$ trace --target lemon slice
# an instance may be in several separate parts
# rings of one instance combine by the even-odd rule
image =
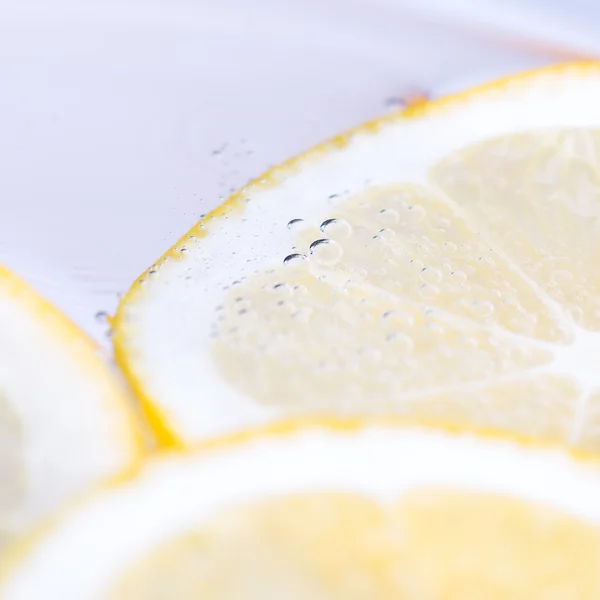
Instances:
[[[564,598],[593,599],[600,593],[600,462],[574,457],[559,449],[391,423],[348,422],[285,424],[208,444],[188,454],[166,454],[149,461],[135,477],[96,493],[47,525],[7,556],[0,570],[0,597],[15,600],[54,598],[84,600],[180,598],[232,599],[265,598],[317,599],[352,598],[544,598],[560,592]]]
[[[527,73],[366,124],[276,168],[240,191],[198,224],[136,282],[122,302],[116,320],[115,344],[118,361],[143,399],[164,442],[185,444],[211,434],[293,413],[360,415],[397,414],[463,426],[485,426],[600,451],[600,280],[597,267],[600,245],[600,64],[580,62]]]
[[[140,438],[127,393],[100,356],[98,348],[68,320],[38,296],[12,273],[0,265],[0,547],[45,513],[76,493],[106,477],[111,477],[136,463],[141,451]]]

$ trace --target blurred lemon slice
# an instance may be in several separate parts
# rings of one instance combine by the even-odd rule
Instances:
[[[135,600],[165,598],[246,599],[251,598],[331,599],[388,598],[546,598],[560,592],[564,598],[593,599],[600,593],[600,462],[576,458],[556,448],[392,424],[306,423],[299,425],[288,424],[207,445],[189,454],[166,454],[149,462],[136,476],[91,496],[46,526],[5,558],[0,579],[0,597],[21,600],[41,598]]]
[[[145,402],[164,443],[185,444],[209,434],[292,413],[399,414],[461,426],[485,426],[600,451],[600,280],[597,267],[600,246],[600,67],[597,63],[577,63],[545,69],[504,80],[370,123],[295,158],[248,185],[196,226],[132,286],[117,314],[115,340],[118,361]]]
[[[140,438],[130,404],[131,400],[99,355],[96,346],[68,320],[38,296],[12,273],[0,265],[0,547],[45,513],[76,493],[106,477],[119,473],[136,462],[141,452]]]

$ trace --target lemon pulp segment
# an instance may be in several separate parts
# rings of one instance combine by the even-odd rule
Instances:
[[[579,598],[594,598],[599,586],[600,463],[592,456],[576,458],[561,448],[534,446],[507,440],[390,423],[367,421],[325,421],[275,426],[208,443],[195,452],[165,453],[150,460],[137,474],[91,495],[72,506],[0,560],[0,597],[21,600],[55,597],[66,600],[201,597],[220,599],[277,597],[296,598],[429,598],[476,597],[477,589],[487,592],[486,597],[544,597],[552,590]]]
[[[488,426],[600,450],[600,432],[597,427],[600,353],[600,281],[596,263],[600,252],[600,132],[586,128],[521,134],[483,142],[442,159],[430,172],[431,187],[405,185],[369,190],[335,202],[319,222],[304,221],[300,215],[289,222],[291,250],[281,263],[237,282],[217,309],[213,329],[213,355],[227,381],[264,404],[294,412],[320,412],[415,415],[460,425]]]
[[[123,384],[101,356],[95,344],[69,321],[12,273],[0,265],[0,548],[54,508],[89,487],[126,470],[138,461],[142,451],[141,440],[132,402]]]
[[[283,597],[295,600],[372,599],[406,599],[427,598],[431,600],[484,597],[490,599],[560,597],[592,600],[600,594],[600,530],[560,512],[506,497],[432,490],[412,492],[387,506],[354,494],[320,493],[287,496],[223,510],[203,526],[155,549],[120,581],[109,595],[110,600],[153,600],[190,597],[214,600]]]

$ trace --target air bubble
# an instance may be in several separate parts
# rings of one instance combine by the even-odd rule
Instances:
[[[396,210],[392,209],[383,209],[379,211],[378,216],[379,221],[386,226],[391,226],[395,225],[399,222],[400,218],[399,214]]]
[[[331,218],[322,222],[319,229],[331,239],[337,240],[338,239],[344,239],[348,237],[352,234],[352,227],[346,220],[335,218]]]
[[[388,242],[390,242],[396,237],[396,233],[391,229],[385,228],[380,230],[375,238],[378,239]]]
[[[290,230],[296,231],[306,226],[307,225],[304,219],[297,218],[289,221],[286,227]]]
[[[287,300],[280,300],[276,303],[276,307],[280,310],[293,314],[296,312],[296,305],[293,303]]]
[[[427,283],[419,286],[419,293],[421,297],[425,300],[431,300],[438,296],[440,292],[439,288],[432,284]]]
[[[224,153],[226,149],[228,144],[224,143],[219,147],[215,149],[211,152],[211,156],[215,157],[216,158],[222,158],[223,154]]]
[[[294,253],[285,257],[283,261],[284,266],[289,267],[303,267],[306,265],[308,260],[305,254]]]
[[[238,313],[243,310],[247,310],[251,308],[252,304],[250,300],[246,298],[242,297],[238,297],[235,301],[235,306],[238,311]]]
[[[373,298],[369,297],[364,297],[359,299],[357,304],[363,309],[368,309],[366,310],[375,309],[378,305],[377,301]]]
[[[303,306],[292,314],[292,318],[297,321],[305,324],[309,322],[313,312],[312,308],[307,306]]]
[[[319,239],[310,244],[309,251],[310,253],[317,263],[323,266],[333,266],[341,259],[343,251],[340,245],[334,241],[329,239]]]
[[[419,205],[412,205],[408,207],[408,212],[411,220],[418,221],[422,221],[426,217],[427,213],[423,207]]]
[[[258,321],[258,315],[257,311],[247,308],[243,308],[237,311],[238,316],[244,320],[244,322],[254,322]],[[236,332],[232,330],[232,334]],[[237,328],[235,328],[237,332]]]
[[[297,284],[293,286],[293,294],[297,296],[302,296],[307,295],[308,291],[307,287],[301,284]]]
[[[392,310],[383,313],[382,320],[386,328],[391,329],[401,329],[410,328],[414,323],[414,317],[410,312],[402,310]]]
[[[446,252],[454,253],[457,249],[457,245],[452,242],[445,242],[443,245],[443,250]]]
[[[385,99],[384,104],[385,107],[394,109],[401,108],[405,107],[407,102],[405,98],[396,96],[392,96]]]
[[[386,340],[389,344],[393,346],[394,353],[403,354],[411,354],[414,348],[414,343],[411,337],[404,333],[392,333],[387,336]]]
[[[421,280],[426,283],[435,284],[440,282],[442,277],[441,272],[437,269],[433,267],[425,267],[421,269],[420,276]]]
[[[480,318],[486,318],[492,315],[494,311],[494,305],[489,301],[473,301],[470,306],[470,311],[475,317]]]
[[[451,275],[451,281],[454,283],[459,284],[463,284],[467,281],[467,276],[464,272],[460,271],[452,271],[450,275]]]
[[[105,311],[97,311],[95,315],[95,321],[99,323],[104,325],[108,324],[109,320],[109,314]]]
[[[279,295],[291,295],[292,293],[292,287],[289,283],[285,282],[280,282],[273,285],[273,291],[277,293]]]

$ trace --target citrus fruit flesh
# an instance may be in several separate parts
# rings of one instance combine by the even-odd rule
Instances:
[[[141,437],[132,401],[123,384],[101,355],[95,344],[52,306],[47,303],[13,273],[0,265],[0,428],[0,549],[53,509],[84,490],[131,467],[140,460],[142,452]]]
[[[449,598],[596,598],[600,590],[600,464],[596,458],[570,455],[562,449],[470,434],[459,434],[389,422],[376,424],[371,422],[284,423],[263,431],[245,432],[228,439],[211,441],[196,450],[155,456],[138,473],[77,502],[10,550],[0,563],[0,597],[16,600],[56,597],[66,600],[154,600],[172,598],[202,598],[218,600],[276,597],[295,599],[390,598],[445,600]]]
[[[600,66],[592,63],[561,66],[520,76],[369,124],[306,153],[250,184],[195,227],[131,288],[117,314],[115,337],[118,360],[143,399],[154,408],[163,429],[180,445],[210,434],[291,414],[397,415],[463,427],[485,427],[600,451],[600,295],[596,261],[600,242],[600,117],[595,107],[600,99]]]
[[[169,541],[151,554],[119,581],[108,597],[112,599],[145,600],[174,597],[202,598],[212,600],[284,597],[296,600],[373,599],[433,599],[486,597],[492,600],[555,597],[591,599],[600,595],[600,530],[565,514],[507,497],[430,490],[412,492],[387,505],[356,495],[326,492],[281,497],[218,512],[204,527]]]

